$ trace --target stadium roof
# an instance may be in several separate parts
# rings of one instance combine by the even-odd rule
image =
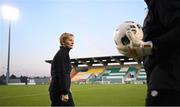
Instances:
[[[95,57],[79,58],[75,58],[71,59],[71,62],[72,66],[77,67],[81,66],[82,65],[89,66],[93,66],[99,64],[103,64],[101,65],[105,66],[113,64],[116,64],[123,65],[127,63],[136,63],[137,65],[137,60],[136,62],[133,58],[129,58],[125,56],[120,55],[118,56],[111,56]],[[45,60],[45,62],[50,63],[53,61],[51,60]]]

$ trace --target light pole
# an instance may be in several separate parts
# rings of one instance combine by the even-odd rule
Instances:
[[[6,79],[6,83],[7,85],[9,81],[10,69],[10,45],[11,41],[10,43],[11,39],[11,21],[19,19],[18,18],[19,14],[19,10],[18,9],[7,5],[3,5],[2,8],[2,15],[4,19],[8,20],[9,24],[8,40],[8,55],[7,66]]]

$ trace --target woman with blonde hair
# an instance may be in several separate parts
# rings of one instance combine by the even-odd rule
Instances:
[[[71,80],[70,76],[71,70],[72,69],[70,61],[69,52],[73,47],[74,43],[74,38],[73,34],[65,32],[66,33],[62,33],[59,39],[60,43],[60,48],[56,54],[55,55],[52,61],[51,66],[51,82],[49,87],[49,91],[51,102],[51,106],[74,106],[74,103],[71,92],[70,93]]]

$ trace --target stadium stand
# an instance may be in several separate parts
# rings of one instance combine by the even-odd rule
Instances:
[[[89,80],[87,79],[93,78],[98,76],[103,72],[104,68],[102,67],[98,68],[93,68],[88,70],[84,72],[79,72],[72,78],[72,82],[86,82]]]
[[[119,67],[108,67],[108,69],[107,67],[102,75],[102,83],[122,83],[123,81],[123,77],[124,79],[125,74],[120,71],[121,68]]]
[[[141,69],[139,73],[138,72],[137,80],[146,80],[146,73],[144,69]]]
[[[72,83],[104,83],[122,83],[120,84],[129,83],[145,83],[146,81],[146,74],[143,68],[142,63],[141,61],[137,62],[132,58],[127,58],[129,57],[118,55],[120,56],[111,56],[97,57],[81,58],[77,58],[71,59],[71,63],[73,67],[77,72],[77,73],[72,76]],[[44,62],[51,63],[51,60],[47,60]]]

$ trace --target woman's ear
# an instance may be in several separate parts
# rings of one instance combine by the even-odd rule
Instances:
[[[66,41],[62,41],[62,45],[65,46],[66,45]]]
[[[65,43],[66,42],[62,41],[62,45],[65,45]]]

